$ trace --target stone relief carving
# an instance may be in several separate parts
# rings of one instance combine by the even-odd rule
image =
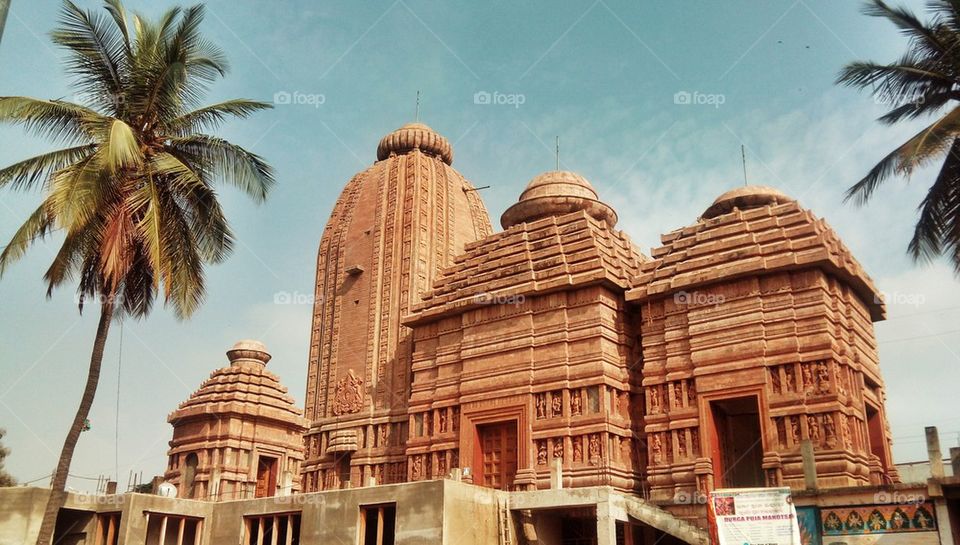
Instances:
[[[814,384],[813,373],[811,368],[811,364],[805,363],[806,364],[801,364],[801,368],[803,381],[803,391],[807,393],[812,392],[814,388]]]
[[[661,406],[660,391],[659,386],[653,386],[650,390],[650,414],[659,414]]]
[[[830,374],[828,366],[824,361],[817,364],[817,387],[818,393],[828,393],[830,389]]]
[[[551,417],[557,417],[562,416],[563,403],[562,402],[562,392],[552,392],[551,395]]]
[[[814,415],[808,415],[807,420],[808,434],[810,438],[815,444],[819,444],[821,439],[821,431],[819,423],[817,417]]]
[[[545,394],[540,393],[535,395],[536,417],[538,419],[542,419],[546,418],[546,405]]]
[[[785,372],[786,384],[786,391],[797,392],[795,370],[792,364],[784,367]]]
[[[423,469],[422,456],[414,456],[412,463],[412,480],[418,480],[421,478]]]
[[[835,448],[837,445],[837,439],[835,426],[833,416],[829,414],[825,414],[823,420],[823,428],[825,443],[828,448]]]
[[[347,414],[359,412],[362,407],[363,401],[363,379],[355,375],[354,370],[348,370],[346,375],[341,378],[337,384],[335,396],[333,404],[333,414],[338,415]]]
[[[601,455],[601,450],[600,443],[599,434],[593,434],[589,436],[588,445],[588,453],[591,460],[599,459]]]
[[[572,439],[573,460],[576,462],[583,462],[583,441],[581,436],[577,436]]]
[[[547,464],[547,452],[546,441],[541,440],[537,442],[537,464],[542,466]]]
[[[798,417],[792,416],[788,417],[790,422],[792,443],[796,446],[799,446],[801,441],[801,429]]]
[[[651,457],[655,465],[663,462],[663,456],[662,441],[659,434],[653,434],[651,441]]]
[[[558,458],[563,459],[563,438],[558,438],[554,440],[553,449],[553,458]]]
[[[581,392],[578,390],[572,390],[571,393],[571,415],[573,416],[582,415],[582,401]]]

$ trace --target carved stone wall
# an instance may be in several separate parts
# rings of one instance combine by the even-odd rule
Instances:
[[[765,479],[768,485],[804,486],[799,442],[809,438],[814,444],[820,487],[832,487],[884,482],[897,479],[890,455],[890,438],[883,407],[883,390],[872,323],[884,315],[873,285],[826,224],[792,202],[729,212],[663,236],[664,246],[653,251],[654,260],[646,263],[627,299],[640,304],[644,394],[646,399],[650,482],[653,499],[668,501],[723,485],[723,476],[714,471],[720,463],[710,448],[717,440],[711,414],[712,402],[741,397],[754,397],[758,404]],[[879,443],[870,444],[868,420],[872,410],[883,427]]]
[[[626,237],[580,211],[520,225],[472,244],[453,266],[445,270],[410,322],[414,329],[413,375],[407,448],[411,480],[440,477],[452,467],[469,467],[479,480],[477,426],[508,421],[517,422],[519,447],[517,476],[511,486],[516,489],[549,488],[549,459],[562,458],[567,486],[611,485],[628,491],[642,488],[644,461],[637,423],[641,422],[635,315],[626,307],[622,294],[628,277],[642,259]]]
[[[404,480],[396,468],[406,462],[401,444],[406,433],[406,405],[409,394],[411,341],[409,329],[400,320],[430,287],[438,272],[463,251],[465,245],[492,232],[487,212],[472,186],[450,165],[453,153],[445,139],[424,125],[410,124],[385,137],[378,148],[378,162],[349,181],[334,208],[320,243],[306,397],[306,411],[313,424],[306,438],[308,457],[304,468],[308,491],[343,485],[347,478],[357,487],[368,477],[379,477],[395,483]],[[390,442],[372,441],[382,429],[389,430]]]

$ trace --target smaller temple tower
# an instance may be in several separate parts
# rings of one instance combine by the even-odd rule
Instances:
[[[694,224],[665,234],[625,298],[640,307],[646,440],[651,498],[665,502],[722,487],[804,486],[802,444],[808,440],[813,450],[819,487],[874,486],[898,481],[890,450],[891,439],[884,408],[884,390],[872,322],[884,320],[885,311],[880,294],[865,271],[826,222],[800,206],[794,199],[768,186],[747,186],[728,191],[717,198]]]
[[[174,429],[168,453],[169,459],[165,479],[176,485],[181,498],[218,501],[292,494],[300,490],[300,465],[304,458],[303,435],[308,427],[308,422],[277,376],[264,369],[271,356],[259,341],[244,340],[236,344],[226,353],[231,365],[215,371],[168,419]]]

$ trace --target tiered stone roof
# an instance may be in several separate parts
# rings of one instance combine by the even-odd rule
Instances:
[[[168,417],[168,422],[175,424],[188,419],[214,414],[225,414],[246,415],[293,423],[305,427],[307,423],[301,410],[295,406],[295,400],[287,393],[288,389],[280,383],[278,376],[266,370],[265,366],[271,357],[262,344],[255,341],[240,341],[227,354],[232,364],[212,372],[196,391],[173,412]]]
[[[537,176],[530,182],[520,196],[519,201],[506,210],[500,219],[504,230],[518,224],[552,216],[557,216],[582,210],[595,219],[607,222],[612,228],[617,222],[617,214],[611,207],[600,201],[597,192],[587,180],[578,174],[567,171],[548,171]]]
[[[696,224],[661,235],[662,246],[652,251],[651,260],[641,264],[641,273],[633,281],[635,287],[626,295],[629,301],[642,301],[680,290],[687,290],[717,281],[772,271],[817,267],[844,280],[857,292],[869,309],[874,321],[885,319],[885,309],[877,289],[868,275],[828,224],[780,193],[765,187],[746,187],[729,192],[719,197]]]
[[[466,307],[485,305],[503,296],[550,292],[578,285],[607,282],[626,289],[630,279],[638,274],[640,265],[646,259],[624,233],[610,228],[606,222],[595,219],[585,210],[558,216],[552,216],[529,223],[523,223],[465,246],[465,253],[457,257],[454,264],[443,271],[431,290],[423,295],[423,303],[414,307],[409,323],[430,320],[454,311],[460,312]]]

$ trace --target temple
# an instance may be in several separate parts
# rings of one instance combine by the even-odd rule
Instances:
[[[253,545],[333,543],[580,544],[707,544],[705,498],[718,488],[790,487],[806,544],[895,542],[925,545],[954,545],[951,527],[960,481],[945,475],[935,431],[931,436],[931,480],[903,482],[892,458],[884,389],[873,324],[886,316],[881,294],[833,229],[794,199],[770,187],[744,186],[725,192],[645,256],[617,226],[618,216],[581,174],[555,170],[535,176],[499,220],[503,229],[495,233],[477,188],[454,169],[452,145],[428,126],[413,122],[386,135],[377,146],[375,163],[347,182],[320,237],[304,413],[265,367],[271,356],[258,341],[242,341],[227,352],[229,360],[168,418],[174,429],[165,476],[169,497],[124,494],[122,511],[86,508],[72,498],[59,529],[73,522],[106,545],[233,542]],[[15,505],[33,505],[27,492],[19,492]]]

